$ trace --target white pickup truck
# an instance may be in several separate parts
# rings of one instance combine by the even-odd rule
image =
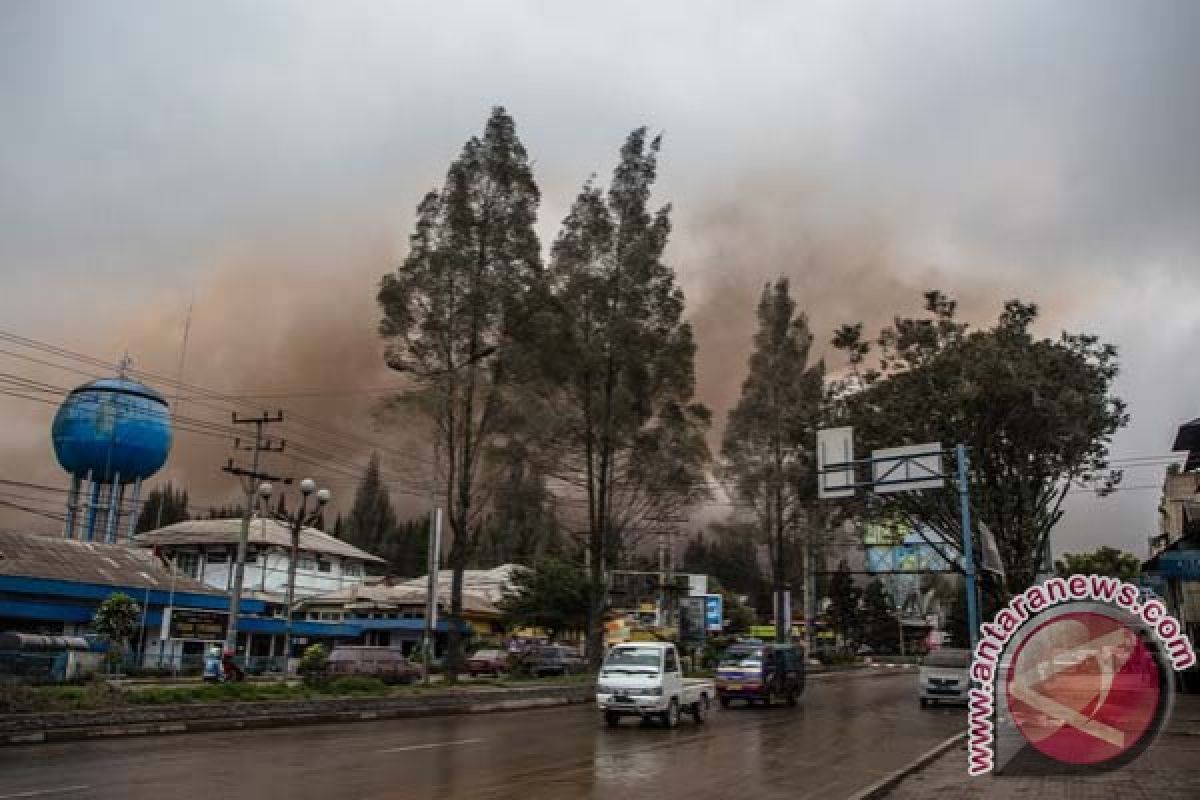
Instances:
[[[715,689],[711,681],[688,679],[683,678],[680,660],[674,644],[661,642],[639,642],[616,645],[610,650],[601,669],[597,684],[596,703],[609,727],[616,727],[624,716],[661,720],[666,727],[677,727],[681,713],[690,713],[697,724],[705,721]]]

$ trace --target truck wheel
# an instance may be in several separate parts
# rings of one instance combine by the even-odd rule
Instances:
[[[722,709],[729,709],[731,704],[731,699],[726,696],[719,696],[719,702]]]
[[[614,712],[605,712],[604,718],[608,727],[613,728],[618,727],[620,720],[620,715]]]
[[[679,706],[677,699],[673,698],[669,702],[668,710],[664,712],[662,718],[664,723],[667,728],[674,728],[678,727],[680,715]]]
[[[693,717],[696,724],[703,724],[706,720],[709,707],[709,700],[707,694],[702,694],[700,698],[693,708]]]
[[[928,708],[929,704],[928,700],[925,698],[920,698],[920,707],[924,709],[924,708]]]
[[[789,691],[786,698],[787,705],[790,707],[795,707],[798,703],[798,697],[797,692],[794,688],[793,690]]]

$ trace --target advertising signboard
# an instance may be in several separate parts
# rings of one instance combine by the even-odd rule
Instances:
[[[680,631],[683,641],[700,642],[704,640],[707,628],[706,609],[706,601],[704,596],[694,596],[680,599]]]
[[[168,638],[180,640],[221,642],[225,640],[228,616],[225,612],[191,609],[168,608],[165,612],[166,623],[165,627],[168,631]]]
[[[723,599],[721,595],[717,594],[708,594],[704,596],[704,614],[705,626],[709,631],[720,632],[723,626]]]

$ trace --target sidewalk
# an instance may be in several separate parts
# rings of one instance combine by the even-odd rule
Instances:
[[[1138,798],[1152,798],[1156,800],[1193,800],[1200,797],[1200,695],[1178,695],[1169,726],[1141,757],[1122,769],[1111,772],[1069,776],[985,776],[970,778],[966,772],[966,742],[951,749],[924,768],[907,777],[885,796],[894,800],[973,800],[977,798],[996,798],[1000,800],[1056,800],[1063,797],[1072,800],[1100,800]]]

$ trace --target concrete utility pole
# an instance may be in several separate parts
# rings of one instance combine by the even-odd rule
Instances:
[[[234,424],[251,424],[255,426],[255,438],[252,446],[242,447],[240,440],[235,440],[235,449],[252,452],[252,467],[248,470],[235,467],[232,458],[222,470],[241,479],[244,493],[244,506],[230,598],[230,614],[225,647],[236,654],[238,618],[242,593],[249,527],[260,485],[265,482],[281,480],[279,477],[259,472],[259,458],[261,453],[282,452],[286,442],[273,443],[263,436],[264,426],[283,421],[283,412],[278,410],[274,416],[265,411],[260,417],[240,418],[236,412],[231,416]]]

